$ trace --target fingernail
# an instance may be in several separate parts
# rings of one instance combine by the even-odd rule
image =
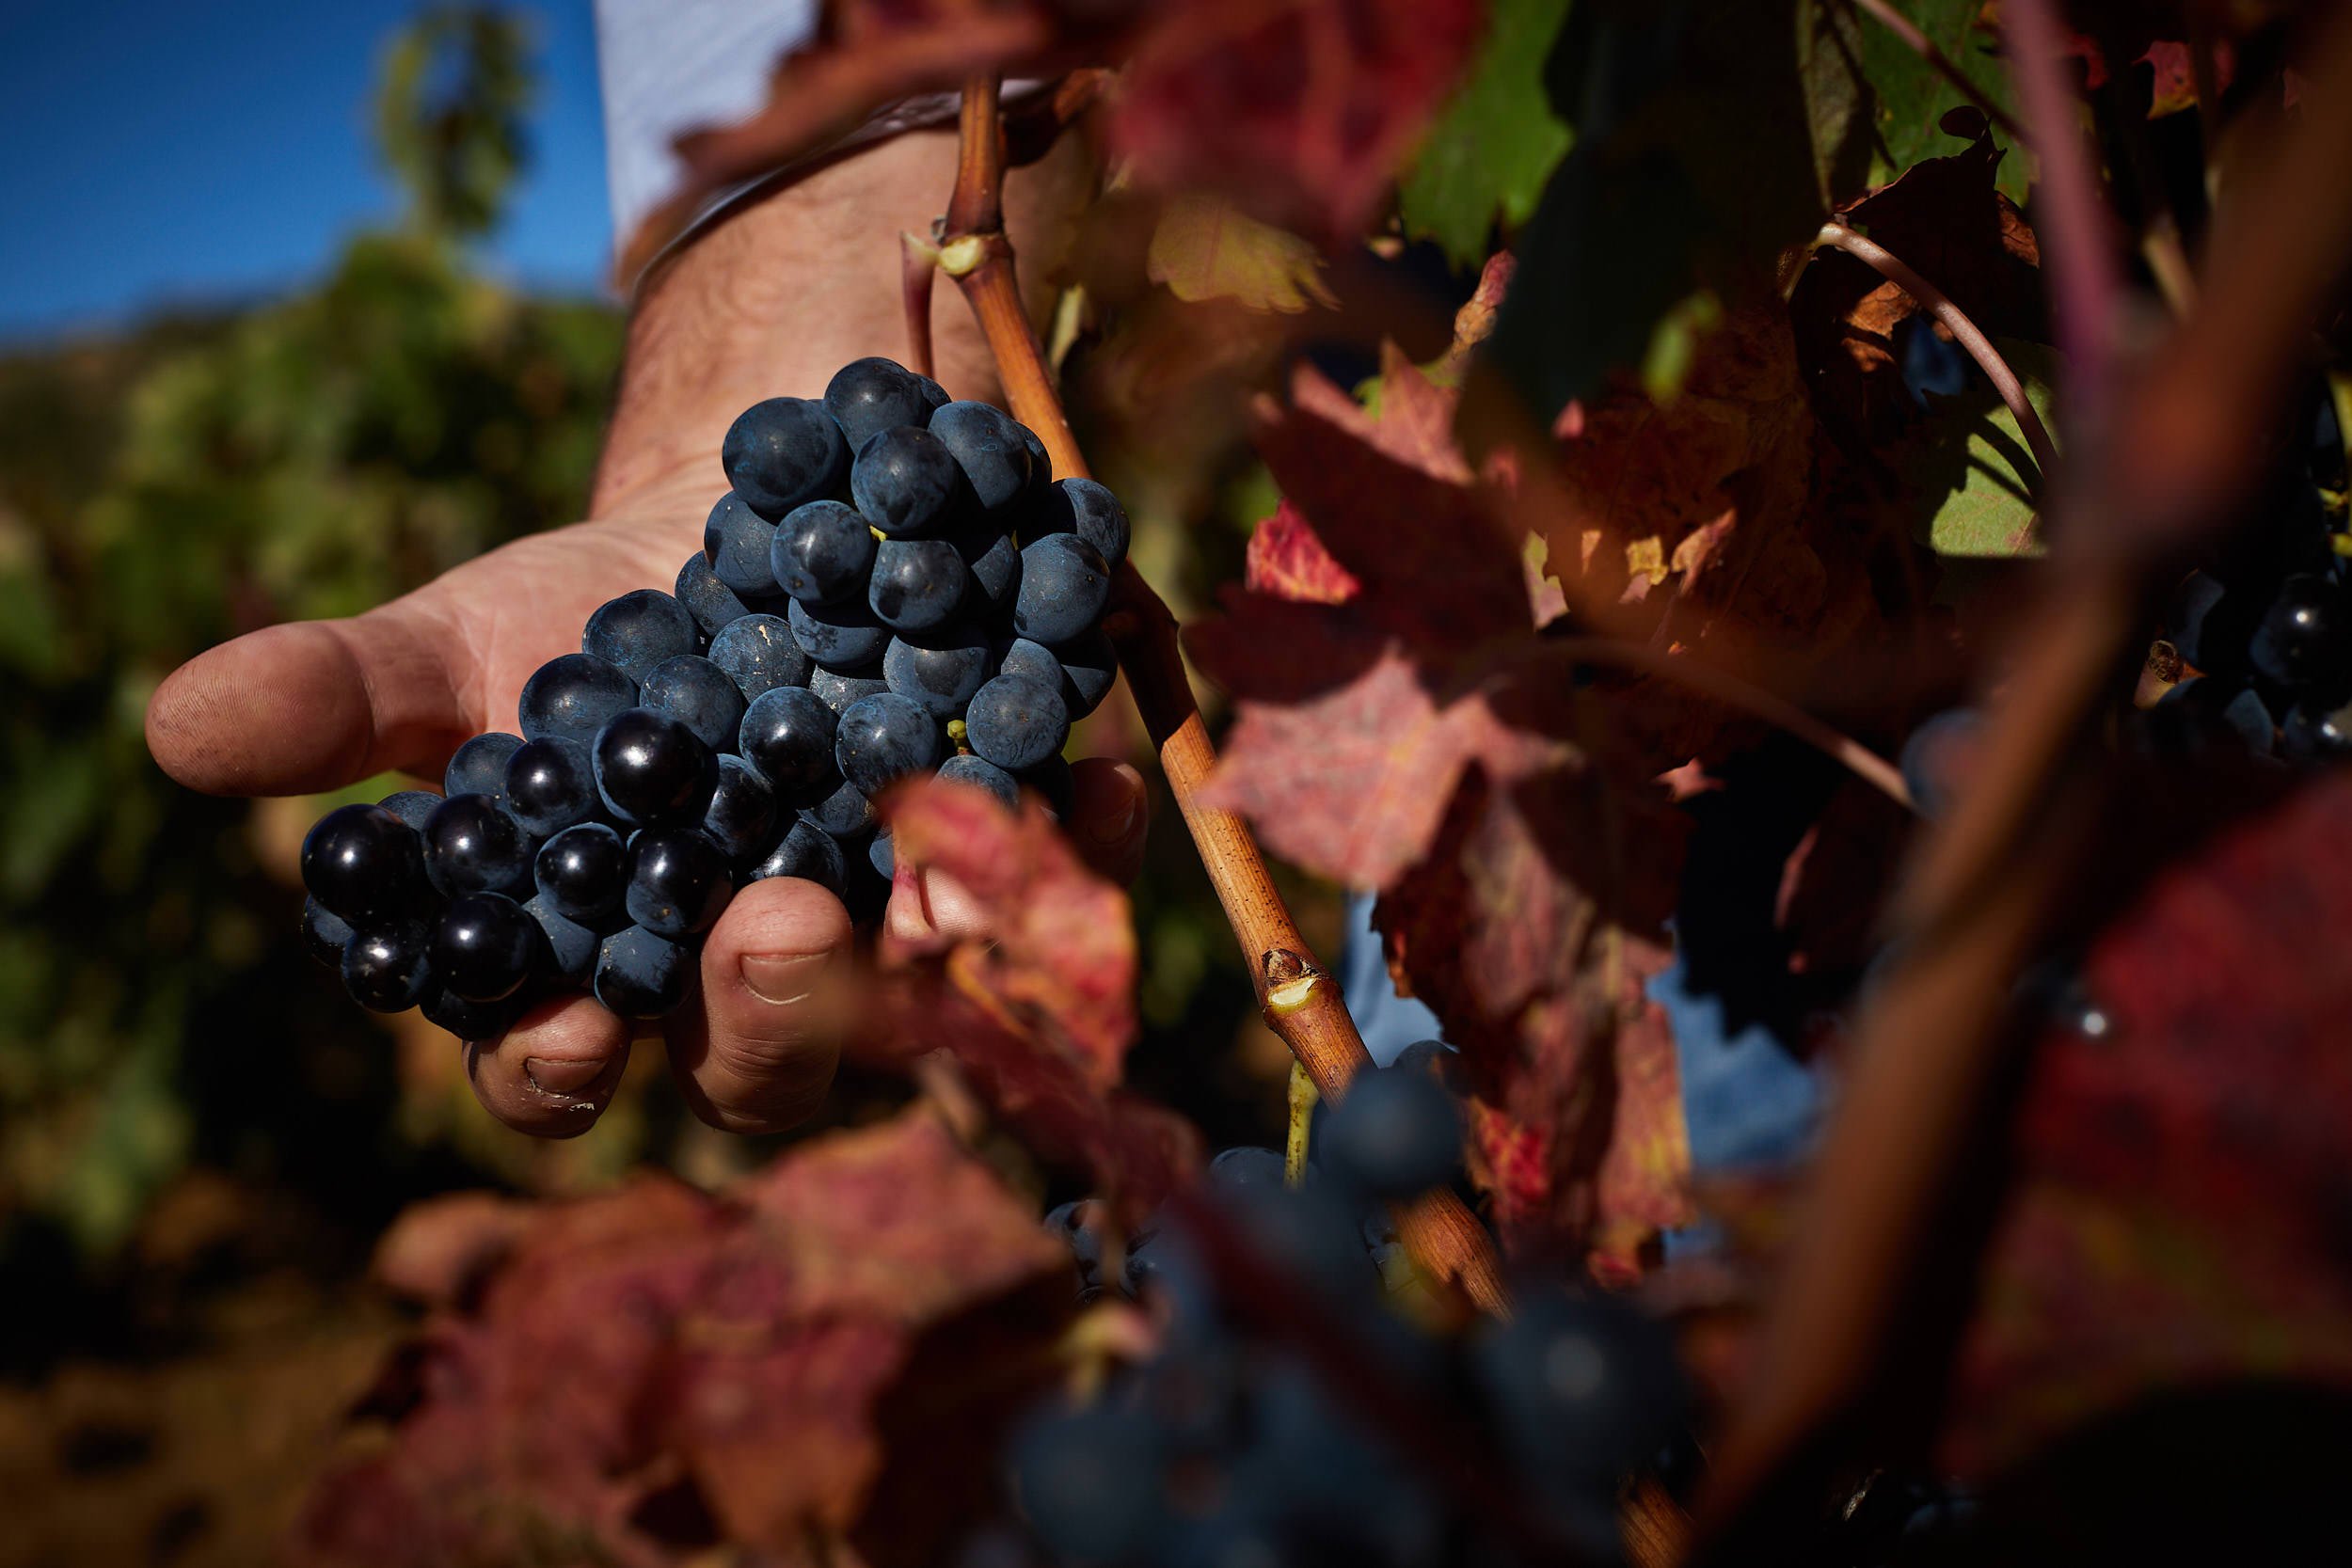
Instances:
[[[820,954],[747,954],[740,959],[740,972],[744,986],[762,1001],[773,1006],[785,1006],[805,1001],[830,955]]]
[[[610,1066],[610,1061],[592,1058],[557,1059],[527,1058],[524,1063],[525,1073],[534,1088],[544,1095],[567,1099],[580,1097],[596,1083]]]
[[[1123,841],[1133,827],[1139,804],[1138,797],[1130,789],[1120,806],[1090,824],[1088,831],[1090,838],[1099,845],[1114,846]]]

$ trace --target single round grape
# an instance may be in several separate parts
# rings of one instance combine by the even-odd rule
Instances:
[[[685,1001],[695,975],[695,956],[689,949],[633,925],[603,939],[594,971],[593,989],[596,1000],[616,1016],[631,1019],[659,1017],[674,1011]]]
[[[873,527],[891,538],[944,533],[971,508],[970,489],[953,454],[939,437],[915,425],[882,430],[858,448],[850,477],[851,496],[857,510]]]
[[[2313,574],[2296,574],[2285,578],[2250,640],[2249,656],[2256,672],[2282,686],[2300,689],[2321,680],[2344,680],[2348,632],[2352,632],[2352,611],[2347,610],[2342,592],[2330,578]]]
[[[637,705],[637,684],[626,672],[605,659],[582,654],[564,655],[541,666],[526,682],[518,705],[524,736],[534,739],[551,736],[589,743],[613,716]]]
[[[355,934],[352,927],[312,896],[306,898],[301,924],[301,933],[305,950],[322,966],[340,971],[345,948]]]
[[[620,712],[598,733],[593,752],[596,780],[608,812],[630,826],[694,822],[704,814],[716,783],[715,753],[686,725],[671,716],[642,706]]]
[[[363,1006],[378,1012],[398,1013],[419,1005],[436,987],[430,959],[434,927],[422,919],[412,919],[357,932],[348,942],[341,958],[341,971],[347,993]]]
[[[882,668],[887,689],[915,703],[933,717],[943,721],[959,716],[989,674],[990,650],[986,637],[967,624],[952,623],[932,632],[895,637],[884,655]]]
[[[310,830],[301,850],[301,875],[306,889],[323,907],[357,926],[405,912],[425,891],[425,870],[421,837],[397,816],[378,806],[353,803],[328,812]]]
[[[629,872],[623,908],[637,926],[669,940],[680,940],[707,930],[723,912],[734,891],[725,853],[705,834],[691,828],[651,828],[634,836],[628,845]]]
[[[1013,612],[1014,629],[1021,635],[1055,647],[1076,639],[1095,626],[1108,599],[1109,568],[1094,546],[1072,533],[1049,533],[1026,545],[1022,551],[1021,579]]]
[[[1107,695],[1118,676],[1117,656],[1110,639],[1098,627],[1061,645],[1056,655],[1063,677],[1057,687],[1073,722],[1093,712]]]
[[[1220,1192],[1241,1194],[1278,1192],[1288,1185],[1285,1155],[1279,1150],[1258,1146],[1240,1146],[1222,1149],[1214,1157],[1201,1177],[1206,1187]]]
[[[726,626],[751,612],[748,606],[720,580],[703,553],[696,551],[682,563],[673,592],[707,637],[716,637]]]
[[[451,899],[431,945],[431,963],[446,990],[466,1000],[486,1004],[513,995],[546,959],[544,936],[536,921],[515,899],[495,892],[468,892]]]
[[[435,889],[446,897],[479,891],[509,893],[528,884],[535,847],[518,822],[491,795],[467,794],[447,798],[430,818],[422,835],[424,868]]]
[[[518,990],[515,994],[490,1003],[479,1003],[460,997],[444,986],[421,1003],[421,1012],[429,1022],[468,1042],[489,1040],[504,1034],[527,1009],[531,999],[529,990]]]
[[[836,729],[834,757],[843,778],[871,799],[898,778],[932,767],[939,757],[942,737],[940,722],[913,702],[891,691],[861,699],[841,715]]]
[[[763,694],[747,707],[739,730],[739,748],[743,758],[768,782],[781,804],[796,809],[823,800],[837,784],[840,777],[834,758],[836,715],[809,689],[781,688]]]
[[[851,669],[880,660],[891,634],[863,599],[851,603],[831,606],[813,606],[791,600],[786,615],[795,642],[818,666],[836,670]]]
[[[981,507],[992,515],[1003,513],[1022,498],[1030,482],[1030,453],[1021,426],[1007,413],[984,402],[951,402],[931,412],[927,428],[941,439],[957,461]]]
[[[707,659],[731,678],[745,704],[776,688],[805,686],[811,664],[791,635],[787,621],[771,613],[747,614],[727,626],[710,640]]]
[[[1058,655],[1041,643],[1027,638],[1014,638],[1005,641],[996,655],[991,673],[1021,676],[1055,691],[1062,689],[1064,677]]]
[[[2352,757],[2352,704],[2331,706],[2306,702],[2291,710],[2281,731],[2287,753],[2297,760],[2328,762]]]
[[[838,491],[848,471],[850,448],[841,428],[821,404],[795,398],[771,398],[748,408],[730,425],[723,443],[722,461],[733,490],[753,511],[772,521],[805,502]]]
[[[502,798],[506,769],[511,757],[523,743],[523,737],[500,731],[474,736],[460,745],[446,766],[443,777],[443,795],[480,794]]]
[[[545,894],[538,894],[522,906],[541,930],[550,972],[574,989],[586,990],[591,984],[596,956],[602,942],[596,930],[560,912]]]
[[[1375,1069],[1357,1073],[1339,1103],[1329,1110],[1322,1133],[1321,1159],[1334,1176],[1370,1196],[1386,1200],[1407,1199],[1449,1181],[1460,1158],[1463,1134],[1461,1116],[1451,1095],[1429,1074],[1413,1070]]]
[[[967,606],[970,612],[1000,619],[1009,616],[1017,600],[1021,570],[1021,552],[1011,534],[998,530],[959,538],[957,546],[967,575]]]
[[[815,805],[802,810],[801,818],[838,840],[851,840],[873,826],[875,816],[870,800],[853,784],[844,782]]]
[[[1054,484],[1051,456],[1041,437],[1025,424],[1017,427],[1030,454],[1031,494],[1030,505],[1033,509],[1040,503],[1044,492]]]
[[[780,877],[799,878],[818,883],[838,897],[843,895],[845,865],[841,847],[833,836],[810,821],[796,821],[787,834],[746,878],[747,882]]]
[[[1615,1302],[1533,1291],[1509,1319],[1482,1319],[1470,1335],[1467,1359],[1474,1382],[1511,1455],[1525,1473],[1604,1484],[1649,1459],[1678,1423],[1685,1392],[1671,1343],[1662,1328]]]
[[[911,371],[907,372],[916,385],[925,408],[934,412],[951,400],[942,386],[930,377]]]
[[[838,500],[819,499],[795,509],[777,527],[772,537],[770,568],[781,590],[798,601],[815,605],[860,600],[874,560],[876,545],[874,531],[861,513]]]
[[[1114,567],[1127,557],[1132,531],[1129,518],[1113,492],[1094,480],[1075,477],[1058,481],[1046,496],[1036,521],[1028,525],[1032,536],[1058,532],[1072,533],[1091,545],[1108,565]]]
[[[1022,1511],[1037,1536],[1057,1558],[1082,1562],[1125,1561],[1139,1556],[1146,1544],[1167,1533],[1171,1522],[1163,1473],[1168,1458],[1147,1412],[1107,1401],[1034,1419],[1015,1438],[1011,1460]]]
[[[382,808],[391,813],[413,830],[421,832],[433,811],[437,809],[445,796],[426,790],[400,790],[387,796],[377,802]]]
[[[555,834],[541,847],[534,863],[535,890],[549,908],[572,920],[592,925],[601,923],[620,909],[627,879],[625,843],[619,833],[603,823],[584,823]]]
[[[852,361],[834,373],[824,393],[823,405],[836,421],[852,453],[878,433],[900,425],[925,425],[933,405],[926,390],[933,384],[887,358],[873,356]]]
[[[968,580],[962,559],[954,544],[944,539],[888,539],[880,544],[868,591],[868,605],[878,618],[901,635],[923,633],[946,624],[962,604]]]
[[[714,752],[733,750],[746,703],[735,680],[709,658],[687,654],[666,661],[644,675],[641,689],[641,706],[675,718]]]
[[[522,744],[509,760],[501,792],[506,809],[529,834],[543,839],[593,817],[600,805],[588,748],[571,739],[546,737]]]
[[[1019,800],[1019,784],[1012,775],[974,754],[962,753],[949,758],[940,766],[936,776],[942,780],[967,784],[987,791],[1008,809],[1017,809]]]
[[[855,702],[866,696],[890,689],[881,660],[870,664],[838,672],[818,667],[812,670],[807,689],[836,717]]]
[[[739,755],[723,755],[719,760],[718,782],[700,828],[737,864],[756,861],[773,842],[780,812],[774,789],[768,780]]]
[[[700,632],[691,613],[676,598],[657,590],[644,589],[628,593],[603,604],[590,615],[582,634],[581,653],[619,668],[630,680],[642,683],[649,671],[667,659],[698,650]]]
[[[1068,736],[1069,726],[1066,708],[1058,693],[1024,676],[1000,674],[983,685],[971,700],[965,715],[966,741],[973,752],[998,767],[1016,774],[1057,754]]]
[[[707,517],[703,551],[720,583],[740,598],[771,597],[781,592],[770,558],[777,531],[775,525],[756,512],[732,490],[716,502]]]

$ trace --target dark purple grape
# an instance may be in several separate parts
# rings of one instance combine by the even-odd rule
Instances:
[[[777,533],[776,525],[757,513],[732,490],[728,492],[713,506],[706,520],[703,552],[719,582],[739,598],[753,599],[774,596],[780,590],[771,564],[771,550]]]
[[[324,967],[340,971],[344,949],[355,934],[351,926],[328,910],[314,897],[307,897],[301,922],[301,932],[304,947],[312,958]]]
[[[612,718],[637,704],[636,682],[616,665],[585,654],[564,655],[541,666],[527,681],[518,703],[523,736],[533,739],[550,736],[589,743]]]
[[[1118,677],[1117,655],[1108,636],[1098,627],[1062,645],[1056,654],[1063,677],[1057,688],[1073,722],[1092,713],[1105,698]]]
[[[600,806],[588,748],[574,740],[548,737],[524,743],[509,760],[502,791],[505,809],[529,834],[543,839],[593,817]]]
[[[641,706],[675,719],[715,752],[734,749],[746,701],[732,676],[708,658],[688,654],[666,661],[644,675],[641,689]]]
[[[773,532],[770,572],[784,592],[796,600],[813,605],[862,601],[866,581],[872,569],[876,546],[875,533],[860,512],[836,500],[823,499],[805,504],[787,515]]]
[[[771,520],[810,500],[838,492],[847,474],[851,448],[839,426],[821,404],[795,398],[770,398],[744,411],[728,429],[723,444],[722,462],[734,492],[754,511]]]
[[[1069,478],[1056,483],[1039,509],[1036,520],[1026,525],[1029,538],[1056,532],[1072,533],[1092,546],[1109,566],[1115,567],[1126,557],[1132,538],[1129,518],[1112,491],[1089,478]]]
[[[1015,775],[1022,787],[1038,792],[1050,814],[1056,821],[1066,819],[1070,814],[1074,797],[1074,780],[1071,765],[1064,757],[1057,753],[1035,767]]]
[[[942,721],[958,716],[989,674],[990,648],[984,636],[967,624],[951,624],[933,632],[895,637],[883,657],[882,668],[887,689],[912,701]]]
[[[812,670],[807,689],[836,717],[852,704],[864,697],[890,689],[881,660],[871,664],[839,672],[818,667]]]
[[[1020,425],[1019,431],[1030,453],[1031,497],[1030,504],[1033,509],[1041,503],[1045,493],[1054,483],[1050,453],[1042,441],[1034,431],[1025,425]]]
[[[895,879],[895,862],[890,831],[885,828],[878,831],[866,844],[866,860],[874,873],[886,881]]]
[[[1259,1146],[1242,1146],[1224,1148],[1214,1157],[1201,1176],[1205,1187],[1222,1193],[1245,1195],[1279,1192],[1288,1186],[1286,1158],[1281,1150]]]
[[[870,798],[902,776],[930,768],[939,758],[942,738],[940,722],[914,702],[889,691],[859,700],[841,715],[835,731],[834,758],[842,777]]]
[[[773,787],[760,772],[739,756],[723,754],[719,760],[718,783],[701,826],[704,832],[737,864],[756,862],[773,842],[780,811]]]
[[[337,808],[324,816],[307,834],[301,852],[301,876],[307,891],[325,908],[354,925],[363,925],[408,911],[424,893],[426,880],[421,837],[397,816],[379,806],[354,804]]]
[[[555,911],[590,926],[603,923],[620,909],[627,881],[626,850],[622,836],[608,825],[587,822],[556,834],[541,847],[533,866],[538,895]]]
[[[531,997],[527,989],[491,1003],[479,1003],[460,997],[444,986],[421,1004],[422,1015],[431,1022],[468,1042],[489,1040],[503,1035],[528,1008]]]
[[[808,606],[796,599],[790,602],[787,616],[793,638],[802,650],[818,665],[832,670],[850,670],[881,659],[892,632],[862,600],[836,606]]]
[[[1014,608],[1013,624],[1017,634],[1056,647],[1077,639],[1095,627],[1107,602],[1109,577],[1107,565],[1094,546],[1072,533],[1049,533],[1026,545],[1022,551],[1021,579]]]
[[[1008,414],[985,402],[951,402],[931,412],[927,428],[943,441],[958,463],[981,507],[993,515],[1003,513],[1023,496],[1030,481],[1030,454],[1023,428]]]
[[[1017,809],[1019,800],[1019,784],[1011,775],[974,754],[962,753],[947,759],[939,768],[937,775],[941,780],[963,783],[985,790],[1009,809]]]
[[[858,448],[850,477],[851,495],[856,507],[868,523],[891,538],[944,533],[961,519],[974,504],[961,469],[946,444],[928,430],[914,426],[903,426],[879,431]]]
[[[668,715],[639,706],[618,714],[598,733],[593,752],[596,780],[608,812],[629,826],[698,822],[716,784],[716,754],[685,724]]]
[[[1041,643],[1026,638],[1013,638],[1003,644],[991,673],[1022,676],[1050,689],[1061,690],[1064,677],[1058,655]]]
[[[601,939],[597,931],[560,912],[546,895],[540,893],[522,906],[539,927],[544,940],[550,972],[574,989],[586,990],[591,983]]]
[[[443,795],[425,790],[401,790],[387,796],[377,803],[384,809],[391,813],[413,830],[421,832],[423,826],[444,799]]]
[[[833,754],[837,717],[811,689],[781,688],[759,696],[746,710],[738,735],[740,754],[771,785],[782,805],[795,809],[820,801],[838,784],[839,775]]]
[[[2298,574],[2286,578],[2253,634],[2249,654],[2256,672],[2280,685],[2298,689],[2328,681],[2344,683],[2348,631],[2352,626],[2340,588],[2330,578],[2313,574]]]
[[[871,800],[853,784],[844,782],[816,805],[802,809],[801,817],[838,840],[853,839],[871,827],[875,819]]]
[[[691,614],[676,598],[657,590],[634,590],[601,605],[588,619],[582,636],[582,653],[616,667],[634,682],[642,682],[649,671],[669,658],[698,651],[700,633]]]
[[[2292,708],[2281,730],[2287,755],[2302,761],[2331,762],[2352,757],[2352,704],[2331,707],[2306,703]]]
[[[924,426],[933,406],[926,388],[936,385],[886,358],[876,356],[854,360],[834,374],[823,396],[823,406],[836,420],[850,451],[855,453],[877,433],[900,425]]]
[[[954,616],[964,600],[968,578],[963,561],[954,543],[942,539],[887,539],[879,546],[868,591],[868,604],[878,618],[901,635],[925,633],[942,626]]]
[[[844,891],[844,858],[836,839],[810,821],[796,821],[790,830],[760,863],[747,875],[747,882],[780,877],[799,878],[818,883],[838,897]]]
[[[674,595],[688,610],[707,637],[714,637],[727,625],[750,612],[749,607],[721,581],[703,554],[698,551],[686,559],[675,581]]]
[[[733,680],[745,704],[776,688],[805,686],[811,665],[791,635],[787,621],[774,614],[747,614],[722,629],[710,641],[707,657]]]
[[[617,1016],[632,1019],[659,1017],[675,1010],[686,999],[695,975],[695,957],[690,950],[633,925],[604,939],[599,950],[593,979],[594,993],[598,1002]]]
[[[468,892],[451,899],[431,945],[431,962],[443,986],[460,998],[479,1003],[494,1002],[514,994],[546,959],[545,938],[537,923],[515,899],[494,892]]]
[[[1319,1159],[1334,1177],[1373,1199],[1405,1200],[1450,1181],[1460,1158],[1464,1132],[1460,1111],[1444,1087],[1425,1072],[1374,1069],[1354,1075],[1339,1103],[1329,1109],[1322,1131]]]
[[[1685,1397],[1677,1361],[1665,1331],[1629,1307],[1600,1298],[1577,1298],[1551,1292],[1531,1292],[1509,1319],[1482,1319],[1470,1337],[1467,1358],[1473,1382],[1510,1454],[1532,1481],[1546,1477],[1604,1486],[1650,1458],[1679,1422]]]
[[[628,843],[629,871],[624,907],[633,923],[658,936],[675,941],[707,931],[723,911],[734,891],[726,858],[718,846],[696,829],[655,827],[638,834]]]
[[[501,799],[509,760],[524,743],[523,737],[500,731],[474,736],[460,745],[446,766],[443,778],[443,798],[464,794],[481,794]]]
[[[958,548],[968,577],[967,608],[970,612],[1000,619],[1009,617],[1017,598],[1021,569],[1021,553],[1010,532],[993,531],[958,540]]]
[[[465,794],[447,798],[428,821],[422,837],[424,868],[433,885],[445,898],[474,892],[512,892],[528,884],[535,847],[518,822],[491,795]]]
[[[925,407],[934,412],[950,401],[947,393],[936,381],[918,372],[907,372],[916,384]]]
[[[349,940],[342,956],[341,970],[347,993],[361,1006],[377,1012],[397,1013],[414,1006],[434,991],[436,984],[430,960],[434,927],[424,919],[411,919],[358,932]]]
[[[983,685],[971,700],[965,715],[966,741],[972,751],[999,768],[1017,774],[1057,754],[1069,735],[1067,709],[1057,692],[1019,675],[999,675]]]

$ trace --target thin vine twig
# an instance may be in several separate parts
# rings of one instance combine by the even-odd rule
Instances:
[[[2013,416],[2032,451],[2044,485],[2056,470],[2057,451],[2040,417],[2026,396],[2021,381],[1982,331],[1943,292],[1885,248],[1834,221],[1821,228],[1815,242],[1845,251],[1886,277],[1942,322],[1985,373]]]
[[[937,248],[916,234],[901,232],[901,277],[902,301],[911,366],[925,377],[934,375],[935,369],[930,313],[934,281],[939,261]]]
[[[1932,40],[1887,0],[1851,0],[1857,8],[1868,14],[1921,57],[2017,145],[2033,151],[2033,142],[2024,127],[2010,114],[1988,97]]]
[[[1184,819],[1248,964],[1263,1016],[1327,1098],[1340,1099],[1349,1079],[1371,1061],[1335,981],[1315,960],[1274,885],[1247,825],[1236,816],[1200,799],[1216,758],[1181,661],[1173,614],[1130,562],[1120,563],[1104,624]],[[1017,290],[1013,251],[1002,229],[1003,130],[996,78],[982,74],[967,82],[961,111],[958,175],[945,223],[940,266],[955,278],[978,320],[1014,414],[1040,436],[1061,478],[1089,474]],[[1489,1236],[1452,1191],[1439,1190],[1399,1209],[1395,1222],[1406,1248],[1432,1277],[1460,1290],[1486,1311],[1505,1310],[1505,1293]]]

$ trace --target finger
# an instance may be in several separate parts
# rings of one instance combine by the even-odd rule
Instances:
[[[678,1016],[668,1029],[672,1068],[691,1106],[702,1119],[723,1130],[741,1132],[777,1132],[805,1118],[821,1101],[838,1064],[842,998],[834,985],[846,972],[853,927],[842,902],[816,883],[789,877],[755,881],[736,895],[702,949],[702,1005]]]
[[[491,1115],[516,1132],[550,1138],[573,1137],[588,1130],[609,1103],[628,1063],[630,1027],[590,998],[573,997],[540,1005],[500,1039],[465,1045],[465,1062],[476,1097]]]
[[[189,787],[215,794],[278,795],[333,789],[394,767],[416,767],[444,755],[469,733],[455,661],[465,657],[463,640],[436,626],[430,610],[405,599],[351,620],[296,623],[264,628],[207,651],[164,680],[150,702],[145,728],[151,752],[167,773]]]
[[[1094,870],[1122,883],[1131,882],[1139,870],[1147,834],[1148,799],[1143,778],[1133,767],[1106,758],[1089,758],[1073,767],[1072,810],[1065,825],[1074,847]],[[955,878],[926,866],[899,879],[885,912],[885,927],[892,940],[918,946],[940,938],[956,941],[988,936],[988,913]]]

